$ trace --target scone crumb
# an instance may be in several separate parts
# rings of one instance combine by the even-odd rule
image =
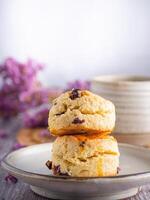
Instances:
[[[120,167],[117,167],[117,173],[118,175],[121,169]]]
[[[52,167],[52,161],[47,160],[49,161],[46,162],[46,165],[51,171]]]

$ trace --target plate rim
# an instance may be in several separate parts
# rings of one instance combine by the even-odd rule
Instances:
[[[19,176],[25,176],[31,178],[52,180],[53,181],[90,181],[97,180],[95,181],[102,180],[107,180],[105,181],[111,180],[118,179],[116,180],[129,179],[135,177],[139,178],[147,176],[146,177],[146,178],[150,177],[150,170],[148,171],[136,173],[120,175],[115,176],[97,177],[77,177],[65,176],[47,175],[31,172],[26,171],[18,168],[12,165],[7,162],[7,159],[9,155],[15,152],[21,151],[28,148],[28,149],[36,146],[40,146],[45,145],[52,144],[52,141],[51,143],[47,143],[41,144],[33,145],[26,147],[10,152],[4,156],[1,162],[1,164],[2,168],[10,173],[15,174],[16,174]],[[126,147],[134,149],[143,150],[148,152],[149,151],[150,153],[150,149],[145,148],[141,146],[128,144],[124,143],[119,143],[119,146]]]

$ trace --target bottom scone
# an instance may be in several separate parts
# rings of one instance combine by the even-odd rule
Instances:
[[[119,165],[119,153],[117,141],[111,136],[106,136],[102,138],[101,137],[101,136],[97,134],[95,135],[68,135],[57,137],[57,138],[53,144],[52,155],[52,160],[51,167],[55,175],[66,175],[80,177],[86,177],[107,176],[112,176],[117,175],[117,173]]]

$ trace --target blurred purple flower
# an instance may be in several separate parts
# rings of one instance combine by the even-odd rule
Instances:
[[[0,138],[2,139],[6,139],[8,136],[8,134],[6,130],[2,129],[0,129]]]
[[[5,181],[8,182],[15,183],[13,184],[17,183],[18,179],[15,177],[9,174],[5,177]]]
[[[62,89],[58,88],[44,88],[40,87],[42,88],[37,88],[33,90],[22,92],[19,97],[20,101],[21,102],[25,103],[25,105],[29,107],[30,106],[31,108],[37,106],[38,106],[45,103],[49,103],[50,101],[51,100],[59,96],[63,91]]]
[[[44,108],[42,109],[37,111],[31,112],[27,112],[23,114],[23,123],[24,127],[34,128],[37,127],[47,127],[48,125],[48,118],[49,108]]]
[[[12,148],[12,150],[17,150],[21,148],[26,147],[26,146],[19,143],[15,143]]]
[[[25,107],[26,105],[26,108],[24,109],[31,108],[32,108],[45,103],[48,103],[49,99],[49,90],[46,88],[36,88],[38,89],[27,91],[25,91],[20,94],[19,97],[20,102],[22,102]]]
[[[40,133],[40,136],[43,137],[45,137],[50,136],[50,132],[46,129],[44,131],[43,129]]]
[[[29,60],[25,63],[21,63],[12,58],[8,58],[0,65],[0,69],[1,79],[2,84],[0,88],[0,100],[1,98],[0,105],[0,113],[3,117],[7,117],[16,115],[20,112],[24,112],[27,108],[33,107],[33,100],[31,97],[30,100],[32,101],[31,105],[30,102],[26,103],[26,101],[20,101],[21,96],[26,92],[28,91],[30,94],[39,87],[40,83],[37,80],[37,73],[43,68],[43,64],[40,64],[32,60]],[[34,100],[34,105],[37,105],[39,102],[36,103],[36,100]]]
[[[91,81],[86,81],[76,80],[72,82],[68,82],[67,85],[66,91],[67,90],[72,90],[74,88],[75,89],[86,90],[90,90],[91,83],[89,82]]]

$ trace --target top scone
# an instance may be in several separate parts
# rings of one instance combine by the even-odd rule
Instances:
[[[86,90],[81,91],[81,90],[74,89],[71,91],[65,92],[53,101],[53,105],[49,113],[49,120],[48,118],[49,129],[52,134],[57,136],[62,135],[72,134],[93,133],[99,133],[103,135],[105,135],[110,134],[113,129],[115,125],[115,108],[112,102],[109,101],[105,99]]]

